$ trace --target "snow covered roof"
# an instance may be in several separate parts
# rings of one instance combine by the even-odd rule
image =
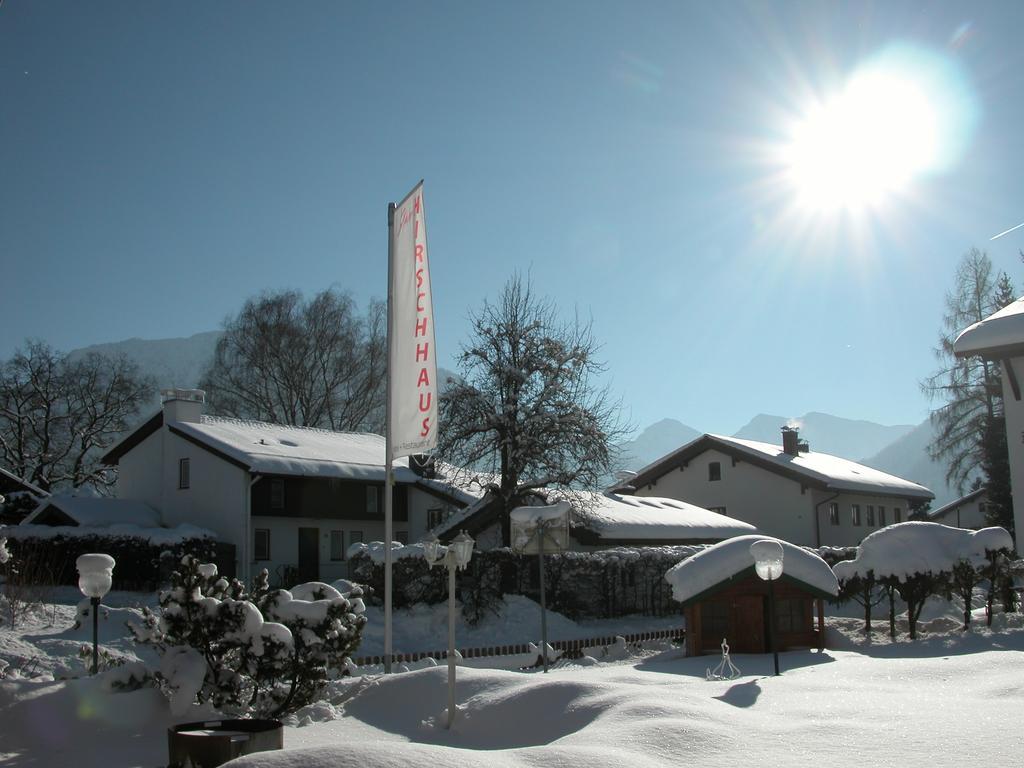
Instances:
[[[633,497],[610,492],[588,491],[575,491],[571,493],[549,492],[537,492],[538,500],[550,503],[566,499],[572,502],[575,511],[571,518],[572,536],[585,543],[592,544],[630,542],[674,542],[713,541],[756,532],[754,526],[688,503],[672,499],[649,497]],[[487,511],[493,501],[493,497],[486,497],[450,517],[432,531],[442,537],[465,526],[470,519]]]
[[[989,354],[993,355],[1024,351],[1024,298],[1023,296],[1002,309],[963,330],[956,339],[953,346],[955,354],[962,356],[977,354]]]
[[[139,501],[101,497],[84,497],[65,495],[53,495],[44,501],[23,520],[22,526],[44,521],[51,515],[53,510],[57,510],[80,526],[94,527],[115,525],[124,523],[146,527],[160,527],[161,521],[159,513],[147,504]]]
[[[747,460],[763,468],[828,490],[886,495],[918,499],[932,499],[935,495],[924,486],[846,459],[817,451],[801,451],[795,456],[786,453],[781,446],[762,442],[711,434],[705,434],[642,469],[629,483],[634,487],[650,484],[675,467],[682,466],[691,459],[709,449],[715,449],[737,458]]]
[[[624,496],[609,492],[586,492],[586,510],[575,517],[574,526],[594,532],[600,540],[621,541],[676,541],[719,540],[754,533],[758,530],[751,525],[685,502],[665,498]]]
[[[145,541],[155,545],[167,545],[198,538],[217,538],[217,534],[211,530],[188,524],[183,524],[173,528],[167,528],[129,523],[119,523],[108,525],[81,525],[77,526],[28,524],[24,523],[13,526],[5,526],[0,529],[5,537],[18,540],[29,539],[40,539],[96,537],[124,537]]]
[[[287,476],[331,478],[383,482],[385,478],[385,437],[371,433],[339,432],[323,429],[203,415],[198,422],[171,421],[166,424],[171,432],[200,445],[221,458],[253,473]],[[450,465],[438,464],[439,476],[431,478],[422,477],[410,468],[408,457],[394,460],[393,471],[396,482],[418,485],[431,492],[448,497],[461,504],[471,504],[483,495],[483,490],[469,481],[461,483]],[[164,415],[161,410],[108,450],[101,460],[115,466],[122,456],[164,425]]]
[[[823,596],[834,596],[838,594],[838,582],[831,568],[816,554],[788,542],[761,535],[748,535],[730,539],[711,546],[676,565],[666,573],[665,578],[672,586],[674,599],[685,604],[693,601],[738,576],[754,572],[754,561],[749,549],[753,543],[763,540],[776,540],[783,546],[783,580],[796,581],[810,591]]]
[[[199,422],[174,422],[168,425],[172,432],[197,440],[255,473],[293,476],[334,478],[383,481],[385,477],[385,438],[371,433],[336,432],[323,429],[290,426],[204,415]],[[418,477],[408,466],[407,459],[399,459],[394,462],[395,480],[402,482],[415,482]]]
[[[942,525],[938,523],[911,521],[890,526],[873,532],[859,544],[857,557],[853,560],[836,563],[835,574],[843,580],[872,571],[876,577],[895,576],[902,578],[918,573],[949,571],[957,561],[963,559],[977,566],[986,563],[985,550],[1013,549],[1013,542],[1008,532],[999,526],[974,531]]]

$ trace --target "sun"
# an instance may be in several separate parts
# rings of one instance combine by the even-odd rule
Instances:
[[[809,106],[791,125],[780,151],[784,178],[800,208],[815,211],[845,210],[855,212],[881,207],[893,197],[908,194],[916,179],[944,168],[949,162],[951,143],[959,118],[948,96],[949,89],[939,69],[905,58],[882,57],[858,69],[838,92]]]

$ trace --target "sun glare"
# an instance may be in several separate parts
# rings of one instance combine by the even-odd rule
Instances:
[[[787,180],[801,209],[858,211],[879,206],[895,195],[906,194],[915,179],[948,166],[953,150],[953,143],[966,118],[956,112],[962,106],[949,96],[952,90],[942,75],[940,67],[883,56],[856,71],[838,93],[811,107],[793,124],[781,158]]]

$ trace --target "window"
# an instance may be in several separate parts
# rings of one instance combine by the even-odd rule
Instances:
[[[851,506],[852,520],[852,524],[855,526],[861,526],[861,509],[859,504],[855,504]]]
[[[776,631],[782,633],[792,633],[804,631],[805,626],[804,601],[800,599],[781,599],[776,601]]]
[[[887,525],[886,520],[886,506],[878,506],[878,518],[879,526],[884,527]]]
[[[440,525],[443,520],[443,508],[437,507],[439,508],[432,508],[428,509],[427,514],[428,519],[427,526],[430,530]]]
[[[341,561],[345,559],[344,538],[344,532],[340,530],[332,530],[330,534],[330,559],[333,561]]]
[[[874,526],[875,522],[875,509],[874,505],[866,505],[866,524],[869,526]]]
[[[285,507],[285,485],[283,479],[272,479],[270,487],[270,506],[272,510],[283,510]]]
[[[725,516],[727,516],[727,507],[723,506],[716,506],[714,507],[708,507],[709,511]]]
[[[901,508],[897,507],[893,507],[893,517],[894,523],[900,523],[902,520],[902,515]]]
[[[708,466],[708,477],[709,481],[717,481],[721,480],[721,462],[710,462]]]
[[[379,489],[375,486],[366,486],[366,511],[369,516],[377,516],[379,513]]]
[[[834,502],[829,504],[828,511],[830,524],[836,526],[840,525],[839,510],[839,504]]]
[[[363,540],[363,532],[360,530],[354,530],[349,532],[349,537],[350,545],[356,543],[361,543]]]
[[[408,545],[408,532],[404,530],[396,531],[394,533],[395,540],[399,542],[403,545]]]
[[[254,559],[258,561],[263,561],[270,560],[270,529],[255,529],[254,534],[255,534]]]
[[[179,489],[186,489],[190,488],[190,458],[181,458],[179,461]]]

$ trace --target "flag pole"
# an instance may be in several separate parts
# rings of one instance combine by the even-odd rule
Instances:
[[[393,537],[392,502],[393,498],[392,447],[392,426],[391,422],[392,404],[392,356],[391,349],[393,334],[393,297],[392,279],[394,251],[393,233],[396,205],[389,202],[387,215],[388,221],[388,265],[386,385],[385,446],[384,533],[385,556],[384,569],[384,672],[389,675],[392,670],[393,640],[392,631],[392,550],[391,544]]]

